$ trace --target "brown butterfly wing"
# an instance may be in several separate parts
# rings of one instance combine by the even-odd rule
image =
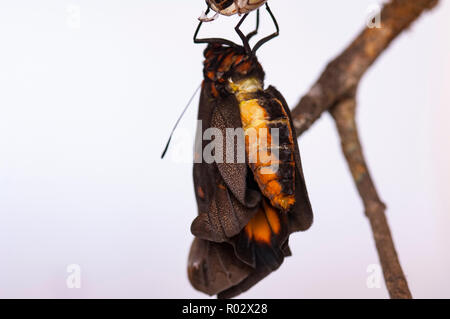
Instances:
[[[194,288],[209,295],[216,295],[223,291],[235,286],[247,278],[252,271],[252,268],[239,261],[235,256],[232,246],[225,243],[220,244],[196,238],[193,242],[191,248],[188,261],[188,277]]]
[[[193,170],[195,191],[198,207],[198,216],[194,221],[191,227],[192,233],[200,238],[217,242],[224,242],[239,233],[254,215],[261,198],[259,192],[247,186],[247,173],[248,169],[246,163],[213,163],[209,164],[204,161],[195,161]],[[207,89],[203,88],[202,91],[198,118],[202,124],[198,129],[197,136],[204,133],[207,129],[212,127],[220,130],[225,137],[227,128],[240,127],[240,121],[237,105],[235,98],[224,100],[211,97]],[[202,154],[199,154],[210,141],[197,138],[196,145],[201,145],[201,148],[196,147],[196,158]]]
[[[295,194],[296,202],[293,208],[288,212],[290,233],[298,231],[304,231],[310,228],[313,222],[313,213],[305,182],[299,149],[291,114],[288,106],[283,96],[277,89],[271,86],[265,91],[279,100],[288,116],[294,136],[294,140],[295,150],[294,154],[296,166],[295,189]]]
[[[198,237],[194,241],[190,252],[188,272],[192,285],[197,289],[211,295],[217,294],[219,298],[232,298],[249,289],[281,265],[285,257],[291,255],[288,243],[289,234],[296,231],[308,229],[312,223],[312,211],[305,184],[297,142],[295,137],[295,161],[296,165],[295,192],[296,204],[287,214],[279,212],[263,199],[246,164],[214,164],[198,163],[194,164],[194,181],[199,213],[191,228],[194,235]],[[203,122],[202,132],[209,127],[218,128],[226,137],[226,128],[237,128],[241,126],[239,110],[235,98],[221,99],[211,97],[207,90],[203,90],[200,104],[199,117]],[[279,92],[272,86],[266,92],[281,101],[293,127],[288,106]],[[202,148],[207,145],[203,141]]]

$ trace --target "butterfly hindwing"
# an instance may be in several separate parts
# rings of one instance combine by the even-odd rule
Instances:
[[[252,271],[251,267],[247,266],[236,258],[232,246],[225,243],[220,244],[196,238],[192,243],[188,261],[188,277],[192,285],[197,289],[211,295],[216,295],[223,291],[234,287],[247,278]]]
[[[290,233],[298,231],[303,231],[309,229],[313,221],[313,213],[308,194],[304,177],[299,149],[294,126],[292,120],[291,114],[287,103],[281,93],[273,86],[269,86],[266,92],[278,99],[281,102],[284,109],[289,118],[294,136],[294,154],[296,167],[295,188],[295,204],[289,213],[289,223]]]

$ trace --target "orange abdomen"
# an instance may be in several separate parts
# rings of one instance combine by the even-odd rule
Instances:
[[[264,196],[268,198],[273,206],[284,211],[288,211],[295,203],[295,170],[294,147],[293,133],[288,116],[284,110],[282,103],[277,99],[262,91],[260,91],[251,95],[249,99],[245,98],[240,100],[240,111],[242,123],[246,138],[246,144],[247,160],[260,189]]]

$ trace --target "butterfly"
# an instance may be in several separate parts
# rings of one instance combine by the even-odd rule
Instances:
[[[188,257],[188,277],[194,288],[210,295],[216,295],[220,298],[232,298],[246,291],[279,267],[286,256],[290,256],[289,237],[291,233],[309,229],[313,221],[313,214],[305,183],[296,135],[287,103],[278,90],[271,86],[264,90],[264,72],[255,55],[249,55],[244,47],[211,42],[205,50],[204,72],[198,116],[199,124],[197,131],[196,152],[193,173],[198,214],[191,226],[191,231],[195,237]],[[217,135],[228,136],[231,131],[242,132],[231,139],[216,139]],[[203,159],[209,152],[213,159],[222,158],[222,162]],[[215,134],[215,147],[211,149],[212,135],[207,133],[212,130]],[[239,149],[244,150],[244,156],[239,156]]]

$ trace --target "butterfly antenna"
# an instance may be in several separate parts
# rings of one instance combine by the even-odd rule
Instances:
[[[190,99],[179,117],[176,122],[172,130],[166,145],[161,156],[161,158],[162,160],[165,156],[168,150],[171,140],[176,129],[181,120],[189,107],[193,100],[197,94],[201,87],[201,84],[200,84]]]

